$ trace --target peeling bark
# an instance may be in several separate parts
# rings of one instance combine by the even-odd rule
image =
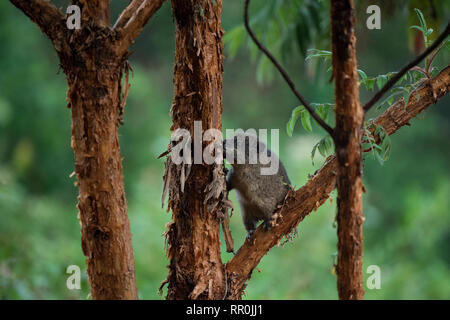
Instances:
[[[226,291],[224,269],[221,259],[219,234],[220,220],[223,216],[224,208],[223,204],[207,205],[211,201],[219,201],[214,197],[207,201],[208,186],[216,180],[225,187],[222,165],[192,164],[189,176],[183,175],[184,165],[174,165],[168,158],[166,165],[170,166],[169,190],[169,207],[172,211],[172,221],[167,232],[167,253],[170,260],[167,299],[222,299]],[[194,121],[201,121],[203,131],[212,128],[221,130],[223,57],[222,52],[222,36],[224,32],[221,25],[222,0],[199,0],[173,0],[172,4],[176,25],[176,49],[174,73],[174,97],[171,113],[173,120],[172,131],[181,128],[189,130],[194,139]],[[181,191],[181,179],[185,187]],[[203,149],[208,143],[203,143]]]
[[[78,201],[79,217],[81,226],[82,250],[87,259],[88,275],[93,299],[138,299],[137,292],[133,251],[122,172],[122,165],[118,137],[118,126],[122,103],[121,98],[121,80],[126,61],[124,56],[117,56],[115,49],[116,34],[103,24],[109,24],[109,12],[98,15],[103,18],[98,25],[89,20],[90,24],[78,32],[74,32],[67,40],[68,49],[59,52],[62,67],[66,75],[69,88],[67,98],[72,118],[72,146],[75,157],[75,170],[79,192]],[[85,10],[90,15],[95,15],[95,6]],[[103,11],[105,7],[98,7]]]
[[[122,66],[116,59],[104,54],[97,55],[95,62],[89,58],[96,55],[88,49],[81,55],[82,61],[78,67],[71,66],[65,69],[69,86],[68,99],[72,117],[72,145],[75,156],[75,169],[79,191],[78,206],[81,225],[82,243],[83,252],[87,258],[88,273],[92,297],[96,299],[137,299],[137,293],[131,235],[127,211],[127,205],[123,183],[121,158],[118,137],[118,123],[120,100],[120,83],[122,72]]]

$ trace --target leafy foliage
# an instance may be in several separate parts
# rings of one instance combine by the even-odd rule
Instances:
[[[416,25],[411,26],[410,28],[419,30],[423,35],[425,44],[425,46],[428,46],[431,42],[428,41],[428,37],[430,36],[433,31],[433,29],[432,28],[428,28],[423,14],[420,9],[415,8],[414,10],[416,13],[418,17],[420,24],[420,26]]]
[[[426,69],[415,67],[403,76],[393,87],[389,96],[377,104],[377,109],[391,105],[395,98],[402,97],[405,107],[409,100],[411,91],[415,90],[425,80],[430,77],[432,61],[441,48],[448,44],[446,40],[441,47],[435,51],[435,55],[427,59],[426,64]],[[391,143],[389,137],[382,127],[377,127],[373,133],[378,139],[373,138],[366,124],[365,129],[365,139],[363,142],[363,149],[372,150],[372,153],[381,165],[389,158],[391,147]],[[380,91],[388,82],[397,72],[390,72],[373,77],[369,77],[362,69],[358,69],[359,79],[361,85],[368,91],[374,91],[376,86]],[[312,134],[312,129],[310,116],[303,106],[299,106],[294,109],[290,118],[287,124],[287,134],[292,137],[296,121],[300,117],[304,129]],[[311,154],[313,162],[317,149],[324,158],[330,155],[331,137],[326,136],[322,139],[314,146]],[[322,59],[324,63],[330,63],[332,52],[325,50],[313,49],[309,49],[305,61],[310,61],[314,59]],[[420,26],[415,25],[411,27],[418,30],[423,33],[426,45],[428,45],[428,36],[433,32],[433,28],[428,28],[424,17],[420,9],[414,8],[420,22]],[[328,117],[328,110],[324,111],[325,104],[315,104],[317,113],[326,121]],[[330,71],[331,65],[328,69]]]
[[[391,141],[389,136],[385,130],[383,126],[376,126],[372,133],[369,128],[375,125],[371,124],[365,123],[364,133],[362,147],[364,151],[370,151],[374,158],[382,165],[388,160],[390,155],[391,149]]]
[[[258,37],[268,48],[273,55],[278,59],[287,62],[288,58],[299,54],[306,57],[308,47],[314,44],[322,44],[329,43],[328,34],[329,23],[328,12],[328,5],[326,1],[306,0],[273,0],[260,3],[258,10],[250,15],[250,24]],[[256,77],[258,84],[267,84],[273,81],[274,75],[274,68],[267,58],[261,54],[255,44],[250,40],[245,31],[243,24],[239,24],[225,34],[224,42],[229,58],[234,58],[238,52],[239,48],[245,43],[249,49],[252,60],[257,62],[257,66]]]
[[[325,136],[325,137],[320,140],[317,144],[315,144],[312,150],[311,155],[312,164],[314,165],[314,160],[317,149],[321,155],[325,158],[333,154],[334,152],[334,143],[332,138],[328,135]]]
[[[302,104],[301,106],[295,107],[288,122],[286,125],[286,129],[288,136],[292,137],[295,125],[299,117],[301,119],[301,123],[303,128],[310,133],[313,132],[311,120],[311,117],[309,113]],[[311,106],[319,116],[322,119],[326,122],[328,121],[328,116],[330,111],[334,105],[329,103],[310,103]],[[313,119],[314,123],[316,121]]]

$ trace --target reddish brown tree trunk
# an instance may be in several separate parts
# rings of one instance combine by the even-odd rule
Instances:
[[[332,53],[333,73],[335,81],[336,124],[333,136],[338,164],[337,176],[338,204],[337,220],[338,224],[338,263],[337,267],[338,287],[339,299],[363,299],[364,293],[362,285],[363,276],[362,271],[362,264],[363,242],[362,227],[364,219],[362,209],[362,159],[361,138],[364,114],[359,101],[357,64],[356,55],[356,39],[354,34],[355,16],[353,0],[331,0]]]
[[[72,145],[75,157],[75,170],[79,190],[78,205],[82,239],[82,249],[86,257],[91,294],[94,299],[137,299],[137,292],[132,244],[122,172],[122,165],[118,137],[118,123],[121,100],[120,86],[124,61],[113,50],[114,37],[108,29],[109,23],[109,8],[108,1],[89,1],[83,8],[83,17],[86,23],[96,21],[97,25],[91,26],[89,33],[75,32],[68,44],[73,49],[69,52],[62,51],[60,55],[63,68],[66,74],[69,86],[68,101],[72,117]]]
[[[75,169],[79,190],[78,205],[81,228],[83,252],[86,256],[92,297],[96,299],[137,299],[137,293],[132,245],[122,173],[122,167],[118,136],[118,113],[120,101],[121,64],[99,55],[96,62],[87,59],[81,68],[72,68],[66,71],[69,85],[68,98],[72,116],[72,145],[75,156]]]
[[[205,203],[207,188],[214,180],[215,175],[220,186],[223,181],[222,166],[199,164],[193,164],[191,170],[186,166],[173,164],[169,158],[166,164],[170,172],[169,191],[169,206],[172,210],[173,219],[168,231],[168,255],[170,259],[167,299],[222,299],[226,293],[224,270],[220,255],[219,218],[223,209],[220,203],[213,209]],[[222,40],[223,30],[221,26],[222,0],[173,0],[172,4],[176,25],[176,49],[174,73],[175,92],[171,112],[173,120],[172,131],[181,128],[189,130],[194,140],[194,121],[201,121],[203,131],[212,128],[221,130],[222,98],[222,75],[223,71]],[[182,177],[186,176],[186,183],[182,191]]]

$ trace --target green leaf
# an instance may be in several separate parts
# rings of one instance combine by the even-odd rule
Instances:
[[[372,91],[374,90],[375,80],[375,78],[368,78],[365,83],[367,90]]]
[[[426,23],[425,19],[422,13],[419,9],[415,8],[414,9],[419,19],[420,23],[421,26],[411,26],[410,28],[419,30],[423,34],[424,38],[424,41],[426,48],[429,44],[429,42],[427,38],[433,31],[433,29],[428,29]]]
[[[416,29],[423,33],[425,33],[425,31],[422,27],[415,25],[411,26],[410,25],[410,29]]]
[[[312,133],[312,128],[310,116],[309,112],[307,110],[303,110],[301,113],[301,120],[303,128],[307,131],[311,133]]]
[[[326,122],[328,121],[329,107],[329,105],[321,104],[319,104],[316,109],[317,114],[321,117],[320,118]]]
[[[409,73],[405,73],[405,74],[401,79],[399,82],[401,83],[402,82],[408,82],[409,77]]]
[[[359,69],[357,70],[360,76],[362,81],[365,82],[367,79],[368,78],[366,74],[363,70]]]
[[[331,51],[322,50],[314,49],[309,49],[307,50],[308,54],[305,59],[305,61],[312,60],[310,59],[317,58],[323,58],[324,60],[331,59],[331,55],[332,55]]]
[[[324,143],[324,139],[320,140],[320,141],[318,145],[318,150],[320,154],[324,157],[326,157],[326,152]]]
[[[286,126],[288,136],[291,137],[292,137],[295,125],[302,112],[302,110],[305,110],[303,105],[302,105],[295,108],[294,109],[291,114],[291,116]]]
[[[427,27],[425,19],[422,12],[420,12],[422,11],[416,8],[414,8],[415,11],[419,19],[421,26],[424,31],[427,30]]]
[[[377,78],[376,83],[377,81],[377,87],[380,89],[387,83],[388,79],[389,78],[385,75],[379,75]]]
[[[423,78],[424,78],[425,74],[420,71],[416,70],[413,70],[412,73],[413,81],[416,82]]]
[[[374,156],[375,158],[379,163],[379,164],[383,166],[385,161],[383,159],[379,153],[380,152],[374,152]]]
[[[373,146],[372,147],[372,143],[368,142],[365,142],[363,143],[362,144],[362,149],[365,150],[371,149]]]
[[[317,144],[315,144],[312,150],[311,155],[312,164],[314,167],[314,159],[317,148],[319,144],[318,142]]]
[[[383,126],[377,126],[375,130],[374,131],[374,135],[378,136],[380,143],[379,143],[374,151],[374,156],[377,161],[383,166],[384,162],[388,160],[390,156],[391,146],[391,142],[390,138]]]
[[[334,147],[332,139],[329,135],[328,135],[321,140],[320,139],[318,146],[318,150],[321,155],[326,158],[327,157],[333,153]]]

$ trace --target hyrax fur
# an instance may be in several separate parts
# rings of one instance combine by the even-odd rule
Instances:
[[[251,236],[256,228],[258,221],[263,220],[267,229],[271,228],[271,219],[278,206],[282,204],[290,188],[290,181],[283,165],[276,154],[269,150],[265,144],[259,141],[256,136],[247,133],[235,134],[235,136],[231,139],[224,140],[224,154],[232,166],[227,176],[227,190],[237,189],[237,197],[241,207],[242,217],[244,225],[248,233],[247,237]],[[262,170],[274,169],[276,163],[274,172],[262,174]],[[271,161],[261,161],[261,156],[267,159]]]

